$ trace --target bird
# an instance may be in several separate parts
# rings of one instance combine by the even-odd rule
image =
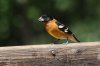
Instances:
[[[69,40],[75,43],[79,43],[80,42],[72,32],[68,27],[63,24],[53,17],[46,15],[42,15],[38,18],[38,22],[39,21],[44,23],[44,26],[47,32],[52,36],[58,40],[54,41],[54,45],[55,44],[60,40],[65,39],[67,39],[67,42],[65,43],[68,43],[68,39]]]

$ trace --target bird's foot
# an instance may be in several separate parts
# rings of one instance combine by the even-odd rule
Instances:
[[[68,42],[67,40],[66,44],[70,43]]]
[[[63,43],[64,44],[69,44],[68,40],[67,42]]]

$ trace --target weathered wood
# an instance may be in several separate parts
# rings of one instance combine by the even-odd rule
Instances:
[[[58,44],[54,45],[35,45],[19,46],[4,47],[0,47],[0,66],[100,66],[100,42],[87,42],[83,43],[74,43],[62,45],[61,44],[57,45]]]

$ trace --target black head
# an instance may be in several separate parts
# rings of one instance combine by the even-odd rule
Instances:
[[[45,15],[41,15],[43,16],[40,16],[38,20],[42,22],[47,22],[53,19],[52,17]]]

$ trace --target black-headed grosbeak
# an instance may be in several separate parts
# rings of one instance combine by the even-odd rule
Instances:
[[[80,42],[75,36],[69,29],[68,27],[67,27],[63,24],[62,24],[54,18],[52,17],[50,17],[46,15],[42,15],[41,18],[40,16],[38,20],[44,23],[45,28],[48,33],[52,36],[59,40],[62,39],[66,39],[70,40],[74,42]]]

